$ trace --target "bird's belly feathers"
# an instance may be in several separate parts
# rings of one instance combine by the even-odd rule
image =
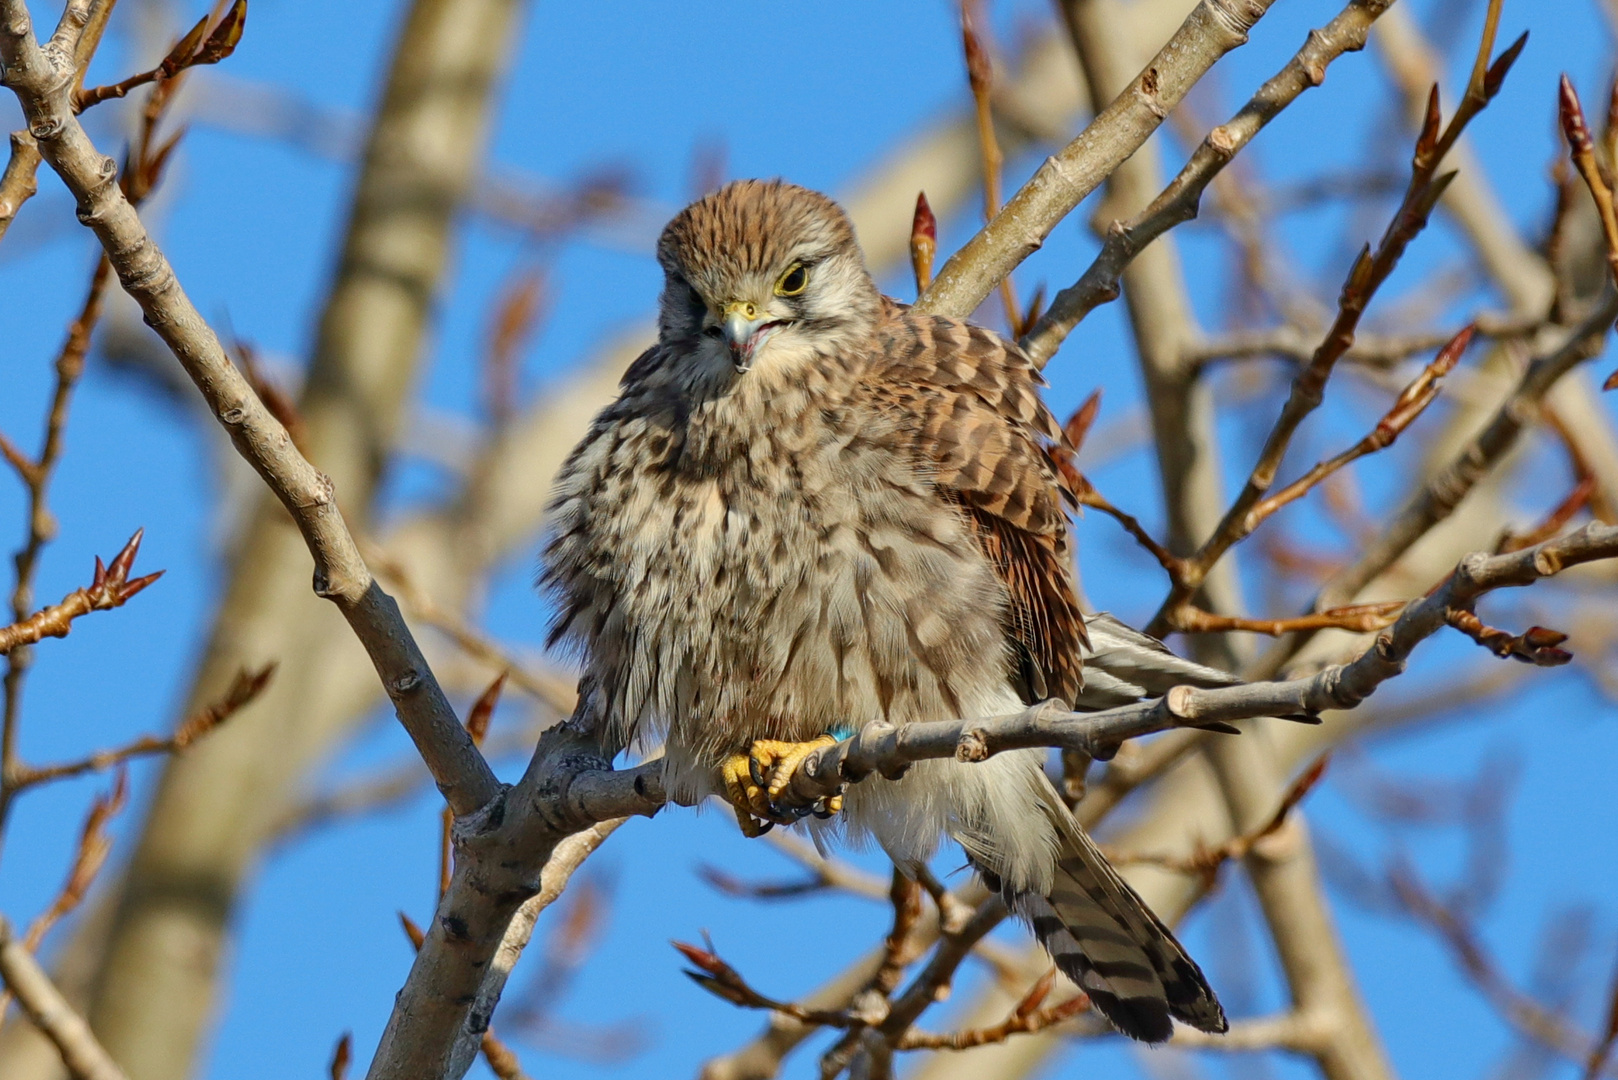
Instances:
[[[734,467],[716,470],[647,464],[646,455],[613,455],[624,467],[595,470],[592,490],[577,490],[578,506],[559,501],[559,513],[575,533],[552,548],[548,572],[588,610],[571,631],[585,648],[587,681],[594,680],[605,716],[626,737],[667,733],[668,756],[700,772],[756,738],[808,739],[884,720],[900,723],[1003,711],[1008,663],[1001,625],[1004,589],[957,512],[897,453],[861,438],[811,439],[794,448],[762,435]]]

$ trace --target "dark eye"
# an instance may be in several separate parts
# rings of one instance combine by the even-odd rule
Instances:
[[[777,295],[785,297],[792,297],[802,294],[807,286],[808,276],[808,269],[802,262],[793,264],[779,280],[774,290]]]

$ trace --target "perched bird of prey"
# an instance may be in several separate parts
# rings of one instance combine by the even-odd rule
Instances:
[[[738,181],[685,208],[664,230],[656,252],[665,274],[657,342],[627,370],[618,399],[601,413],[560,471],[541,580],[557,601],[553,640],[568,639],[583,655],[579,722],[600,733],[606,750],[663,738],[667,787],[681,802],[721,793],[751,835],[792,818],[771,804],[807,752],[867,726],[1004,715],[1046,698],[1110,705],[1183,682],[1229,682],[1103,615],[1086,624],[1077,600],[1063,482],[1051,456],[1064,434],[1037,392],[1042,381],[1026,355],[990,331],[963,321],[914,313],[878,292],[844,211],[825,196],[783,182]],[[1022,749],[974,763],[919,761],[898,781],[872,776],[818,809],[855,837],[872,836],[901,868],[923,865],[947,835],[1038,935],[1055,961],[1122,1033],[1151,1042],[1169,1038],[1174,1018],[1206,1031],[1225,1031],[1226,1017],[1198,967],[1082,831],[1042,771],[1043,751]],[[1113,661],[1087,691],[1083,657],[1093,641],[1092,658]]]

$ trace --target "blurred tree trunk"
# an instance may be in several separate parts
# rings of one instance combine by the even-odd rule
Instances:
[[[229,583],[183,714],[218,696],[240,667],[276,660],[281,666],[267,694],[208,742],[168,762],[119,895],[89,986],[88,1007],[95,1032],[133,1080],[177,1080],[191,1074],[218,995],[221,962],[238,896],[282,804],[309,767],[352,725],[376,690],[341,676],[342,671],[370,667],[339,615],[310,590],[311,559],[283,509],[266,495],[233,554]],[[385,462],[411,394],[433,304],[447,265],[455,219],[481,165],[498,89],[515,41],[521,0],[416,0],[406,16],[359,176],[344,244],[320,327],[300,409],[306,423],[308,455],[332,480],[345,515],[358,532],[365,530]],[[60,1064],[26,1050],[24,1037],[0,1053],[0,1073],[14,1080],[57,1074]]]

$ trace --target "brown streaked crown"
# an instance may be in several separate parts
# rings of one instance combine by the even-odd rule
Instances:
[[[791,258],[822,257],[856,247],[853,228],[844,211],[829,197],[782,180],[749,180],[735,181],[683,209],[665,228],[658,245],[658,260],[668,272],[682,275],[710,302],[725,300],[716,293],[747,278],[777,274]]]

